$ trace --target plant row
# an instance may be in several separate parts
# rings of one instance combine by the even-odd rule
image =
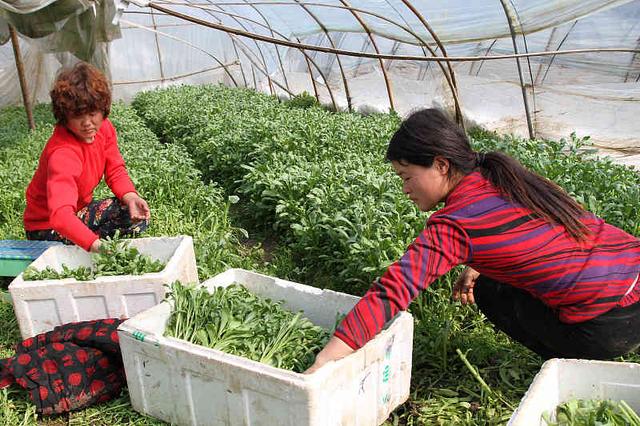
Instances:
[[[163,141],[186,146],[206,180],[220,183],[229,194],[240,195],[250,207],[255,224],[269,223],[287,245],[301,270],[316,283],[356,293],[361,291],[392,262],[398,258],[411,240],[424,225],[425,219],[401,192],[399,180],[384,159],[386,144],[399,124],[399,118],[391,113],[366,116],[350,113],[333,113],[317,106],[296,108],[273,97],[243,89],[232,89],[221,86],[182,86],[138,94],[133,105],[138,113]],[[587,147],[586,140],[530,141],[497,137],[491,133],[475,132],[473,140],[477,150],[499,149],[512,154],[530,168],[557,182],[590,210],[616,225],[636,235],[640,232],[640,212],[635,206],[640,193],[640,178],[635,171],[606,159],[597,159]],[[330,275],[330,283],[320,278]]]
[[[424,225],[425,219],[402,193],[400,181],[384,159],[387,140],[400,122],[395,114],[365,116],[349,113],[333,113],[319,107],[296,108],[275,98],[247,90],[211,86],[197,87],[184,86],[139,94],[132,105],[163,141],[186,146],[206,179],[220,183],[231,194],[238,195],[250,209],[254,226],[267,223],[286,246],[305,280],[352,293],[360,293],[392,262],[397,258]]]

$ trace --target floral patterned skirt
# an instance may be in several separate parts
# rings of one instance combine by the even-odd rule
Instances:
[[[130,217],[128,208],[120,203],[116,197],[113,197],[95,201],[93,201],[77,212],[78,218],[102,239],[109,237],[113,237],[118,230],[121,236],[128,236],[140,234],[145,231],[148,226],[148,220],[137,221],[133,222]],[[60,241],[66,244],[74,244],[52,229],[44,230],[26,231],[26,239],[34,240]]]

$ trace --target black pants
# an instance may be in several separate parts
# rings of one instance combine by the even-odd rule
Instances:
[[[591,320],[575,324],[562,323],[555,312],[523,290],[480,276],[473,289],[475,302],[484,315],[499,329],[545,359],[554,358],[570,358],[607,359],[623,355],[636,349],[640,344],[640,301],[624,308],[615,308]]]

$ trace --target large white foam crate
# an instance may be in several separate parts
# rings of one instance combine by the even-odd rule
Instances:
[[[395,408],[409,397],[413,332],[413,322],[410,314],[403,312],[396,316],[384,330],[362,348],[341,360],[327,364],[312,374],[307,375],[281,369],[163,335],[170,313],[170,303],[162,303],[122,323],[118,330],[131,401],[135,410],[177,425],[244,425],[285,426],[380,425]],[[286,308],[293,311],[303,310],[306,317],[316,324],[330,330],[335,323],[336,313],[347,313],[359,299],[353,296],[328,290],[324,290],[239,269],[231,269],[203,283],[209,289],[234,283],[242,284],[255,294],[274,300],[284,300]]]
[[[90,281],[77,281],[72,278],[56,280],[25,281],[22,273],[8,285],[22,337],[27,338],[52,329],[56,326],[71,322],[107,318],[129,318],[140,312],[158,304],[162,301],[167,289],[163,284],[169,284],[175,280],[186,282],[198,282],[198,277],[192,238],[187,236],[163,237],[142,238],[127,240],[132,247],[136,247],[141,253],[166,263],[165,268],[159,272],[140,275],[110,276],[99,277]],[[76,246],[60,246],[50,247],[30,265],[40,270],[50,266],[61,272],[63,263],[71,268],[91,265],[91,254]]]
[[[627,362],[619,362],[573,359],[552,359],[545,362],[531,384],[509,422],[508,426],[526,426],[547,425],[542,419],[543,412],[553,413],[558,405],[573,399],[611,399],[616,401],[625,400],[636,412],[640,413],[640,364]]]

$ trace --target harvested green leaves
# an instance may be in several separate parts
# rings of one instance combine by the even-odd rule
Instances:
[[[554,421],[547,411],[543,414],[543,418],[548,426],[598,426],[602,425],[617,426],[640,426],[640,418],[625,401],[573,399],[557,406]]]
[[[92,254],[93,267],[80,266],[74,270],[63,264],[61,273],[49,266],[41,271],[29,266],[22,274],[25,281],[55,279],[74,278],[79,281],[88,281],[100,276],[139,275],[161,271],[166,264],[142,254],[134,247],[130,247],[128,242],[116,238],[104,240],[100,253]]]
[[[329,332],[318,326],[314,325],[299,312],[295,314],[282,308],[282,301],[276,302],[256,296],[239,284],[233,284],[225,288],[218,287],[210,294],[205,288],[184,285],[177,281],[173,283],[168,297],[173,300],[174,307],[165,334],[180,339],[271,365],[279,368],[302,372],[312,364],[316,354],[324,345],[329,337]]]
[[[74,278],[79,281],[83,281],[92,280],[95,276],[90,267],[81,266],[75,269],[70,268],[63,263],[61,272],[58,272],[55,268],[48,266],[42,270],[38,270],[31,266],[26,269],[23,274],[23,279],[27,281],[48,280],[55,279]]]
[[[164,268],[165,264],[148,256],[142,254],[134,247],[130,247],[129,243],[115,238],[104,241],[100,252],[92,256],[95,266],[95,272],[96,276],[131,275],[139,275],[147,273],[159,272]]]

